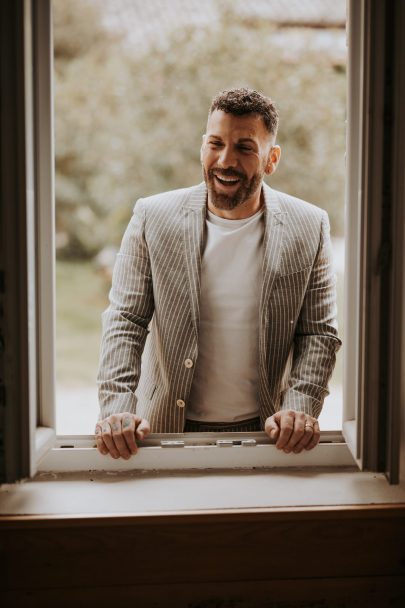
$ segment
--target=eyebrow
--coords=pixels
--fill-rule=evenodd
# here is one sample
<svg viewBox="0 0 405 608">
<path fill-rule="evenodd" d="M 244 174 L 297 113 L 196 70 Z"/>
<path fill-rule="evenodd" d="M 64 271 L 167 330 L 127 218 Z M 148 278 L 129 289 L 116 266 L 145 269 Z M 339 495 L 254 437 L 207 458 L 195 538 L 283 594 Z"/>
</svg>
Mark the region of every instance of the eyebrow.
<svg viewBox="0 0 405 608">
<path fill-rule="evenodd" d="M 254 139 L 246 137 L 244 138 L 239 138 L 237 142 L 237 143 L 248 142 L 257 145 L 257 143 Z M 212 134 L 208 134 L 207 137 L 210 138 L 214 138 L 222 141 L 222 137 L 219 135 Z"/>
</svg>

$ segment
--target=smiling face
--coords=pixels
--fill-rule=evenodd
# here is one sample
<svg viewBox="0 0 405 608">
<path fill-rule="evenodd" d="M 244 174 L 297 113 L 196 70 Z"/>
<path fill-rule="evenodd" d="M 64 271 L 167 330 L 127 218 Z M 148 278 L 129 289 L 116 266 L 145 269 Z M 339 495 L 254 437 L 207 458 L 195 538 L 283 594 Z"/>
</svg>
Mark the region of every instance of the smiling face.
<svg viewBox="0 0 405 608">
<path fill-rule="evenodd" d="M 261 206 L 260 198 L 262 182 L 264 175 L 273 173 L 277 166 L 280 154 L 280 147 L 274 145 L 274 138 L 267 129 L 261 116 L 256 114 L 235 115 L 219 110 L 214 110 L 209 117 L 207 125 L 207 131 L 204 136 L 201 151 L 201 159 L 204 176 L 208 191 L 208 209 L 218 215 L 231 219 L 248 217 L 256 212 Z"/>
</svg>

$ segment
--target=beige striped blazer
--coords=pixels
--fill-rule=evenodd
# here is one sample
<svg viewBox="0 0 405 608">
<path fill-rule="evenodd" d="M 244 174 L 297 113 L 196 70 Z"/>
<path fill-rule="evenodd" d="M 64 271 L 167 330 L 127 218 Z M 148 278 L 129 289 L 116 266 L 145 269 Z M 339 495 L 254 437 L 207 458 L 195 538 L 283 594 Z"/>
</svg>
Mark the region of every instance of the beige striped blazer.
<svg viewBox="0 0 405 608">
<path fill-rule="evenodd" d="M 124 235 L 114 268 L 109 308 L 102 314 L 103 330 L 98 381 L 101 418 L 123 411 L 136 413 L 149 420 L 153 432 L 183 432 L 194 368 L 187 359 L 197 363 L 198 353 L 200 271 L 205 234 L 207 189 L 203 183 L 194 187 L 168 192 L 137 201 L 132 218 Z M 335 354 L 341 343 L 337 336 L 335 276 L 332 270 L 328 217 L 325 211 L 291 196 L 278 192 L 263 184 L 265 207 L 265 222 L 260 300 L 259 363 L 259 404 L 261 423 L 280 408 L 302 411 L 317 417 L 328 392 L 327 385 L 335 363 Z"/>
</svg>

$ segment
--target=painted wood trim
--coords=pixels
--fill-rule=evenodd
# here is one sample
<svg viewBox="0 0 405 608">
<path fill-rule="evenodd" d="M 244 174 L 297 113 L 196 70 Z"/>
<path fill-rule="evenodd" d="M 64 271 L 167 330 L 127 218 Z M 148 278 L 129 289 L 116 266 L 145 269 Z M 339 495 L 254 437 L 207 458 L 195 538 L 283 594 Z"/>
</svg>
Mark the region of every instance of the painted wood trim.
<svg viewBox="0 0 405 608">
<path fill-rule="evenodd" d="M 0 516 L 0 530 L 10 529 L 53 528 L 58 528 L 66 526 L 85 527 L 140 525 L 151 523 L 157 525 L 168 522 L 177 523 L 188 522 L 197 524 L 206 523 L 234 521 L 239 522 L 262 521 L 270 520 L 275 521 L 291 521 L 299 519 L 304 522 L 312 520 L 325 521 L 336 519 L 342 520 L 389 519 L 403 519 L 405 524 L 405 503 L 387 504 L 376 505 L 323 506 L 305 507 L 282 507 L 246 509 L 225 509 L 186 511 L 178 511 L 129 514 L 84 514 L 66 515 L 62 514 L 52 515 L 7 515 Z"/>
</svg>

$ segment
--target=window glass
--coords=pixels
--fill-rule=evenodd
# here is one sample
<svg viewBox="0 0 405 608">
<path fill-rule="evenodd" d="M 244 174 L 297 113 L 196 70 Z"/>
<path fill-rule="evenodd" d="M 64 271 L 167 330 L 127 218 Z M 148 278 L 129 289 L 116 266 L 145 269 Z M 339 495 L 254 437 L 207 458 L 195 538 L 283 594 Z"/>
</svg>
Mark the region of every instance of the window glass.
<svg viewBox="0 0 405 608">
<path fill-rule="evenodd" d="M 344 341 L 343 309 L 345 137 L 346 71 L 345 0 L 292 2 L 285 0 L 256 0 L 224 1 L 174 0 L 169 2 L 134 0 L 54 0 L 56 168 L 57 368 L 57 432 L 61 434 L 92 433 L 98 413 L 96 379 L 101 328 L 100 317 L 107 304 L 115 254 L 137 198 L 163 191 L 192 185 L 202 181 L 199 152 L 210 100 L 218 91 L 235 86 L 250 86 L 273 98 L 281 113 L 278 143 L 282 146 L 282 159 L 276 174 L 269 179 L 270 185 L 311 202 L 329 211 L 337 274 L 340 335 Z M 341 429 L 342 403 L 342 348 L 321 417 L 321 429 Z"/>
</svg>

